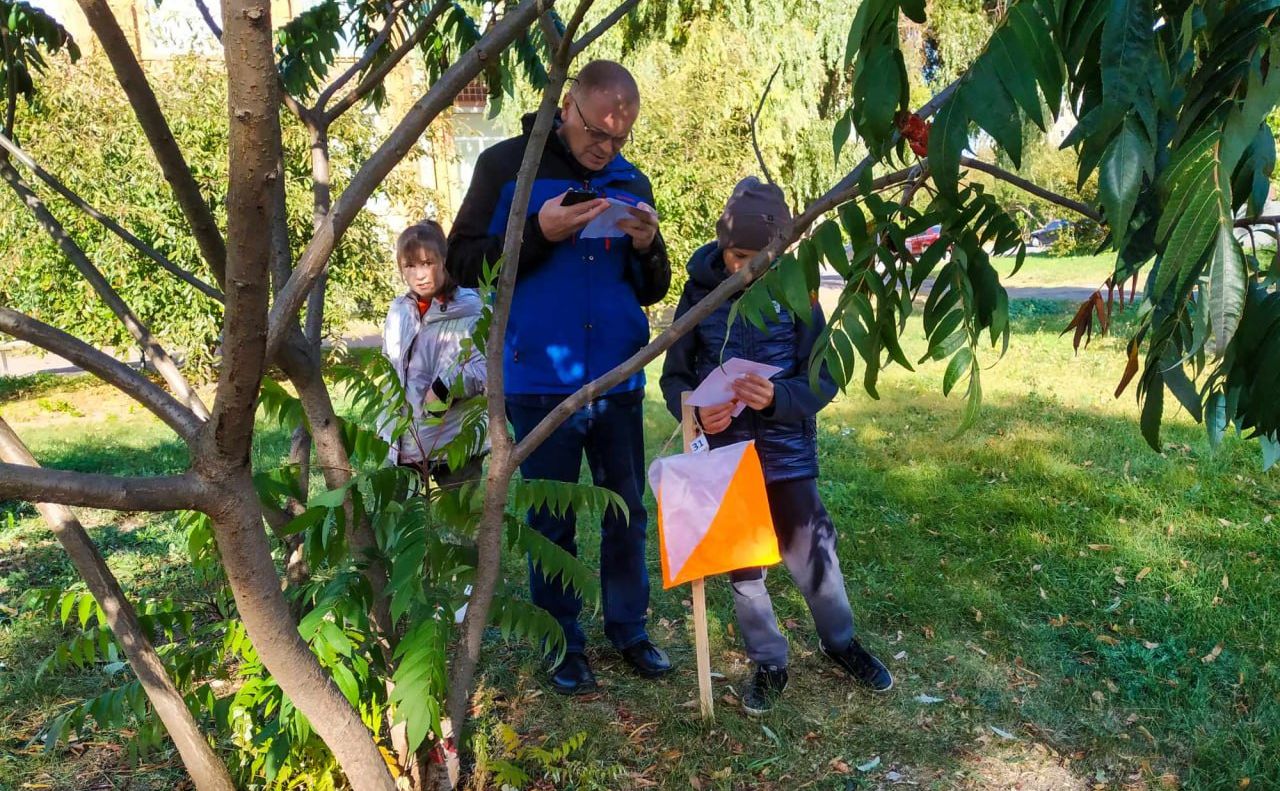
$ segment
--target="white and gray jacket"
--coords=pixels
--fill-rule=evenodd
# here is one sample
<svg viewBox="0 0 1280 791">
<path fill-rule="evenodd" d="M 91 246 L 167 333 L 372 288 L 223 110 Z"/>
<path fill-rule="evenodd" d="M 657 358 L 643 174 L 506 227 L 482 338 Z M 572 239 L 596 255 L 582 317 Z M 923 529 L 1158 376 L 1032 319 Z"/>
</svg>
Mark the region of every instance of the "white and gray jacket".
<svg viewBox="0 0 1280 791">
<path fill-rule="evenodd" d="M 462 398 L 469 398 L 484 392 L 486 379 L 485 359 L 472 347 L 464 360 L 462 343 L 469 339 L 482 312 L 482 302 L 475 289 L 459 288 L 446 304 L 433 299 L 427 312 L 420 317 L 416 298 L 409 293 L 398 297 L 390 305 L 383 332 L 383 353 L 394 366 L 413 413 L 413 430 L 396 440 L 392 436 L 392 421 L 386 421 L 379 434 L 392 445 L 388 458 L 391 464 L 429 460 L 441 457 L 440 451 L 460 433 L 463 417 L 461 398 L 441 416 L 426 412 L 424 405 L 438 379 L 448 388 L 461 376 L 463 387 Z"/>
</svg>

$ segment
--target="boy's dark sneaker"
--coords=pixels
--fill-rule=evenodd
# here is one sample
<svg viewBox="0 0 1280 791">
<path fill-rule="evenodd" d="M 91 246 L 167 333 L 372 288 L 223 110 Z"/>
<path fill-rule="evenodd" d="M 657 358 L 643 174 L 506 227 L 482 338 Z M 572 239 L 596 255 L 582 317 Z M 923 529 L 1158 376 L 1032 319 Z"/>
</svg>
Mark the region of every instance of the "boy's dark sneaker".
<svg viewBox="0 0 1280 791">
<path fill-rule="evenodd" d="M 823 653 L 857 680 L 862 685 L 875 692 L 883 693 L 892 689 L 894 681 L 890 672 L 880 660 L 865 650 L 855 638 L 844 650 L 836 652 L 822 646 Z"/>
<path fill-rule="evenodd" d="M 759 665 L 751 682 L 742 698 L 743 709 L 748 715 L 755 716 L 763 715 L 772 709 L 776 700 L 786 688 L 788 681 L 787 668 L 774 665 Z"/>
<path fill-rule="evenodd" d="M 550 679 L 554 689 L 559 693 L 569 695 L 583 694 L 595 691 L 597 687 L 596 681 L 586 657 L 582 653 L 572 652 L 566 654 L 562 661 L 551 670 Z"/>
</svg>

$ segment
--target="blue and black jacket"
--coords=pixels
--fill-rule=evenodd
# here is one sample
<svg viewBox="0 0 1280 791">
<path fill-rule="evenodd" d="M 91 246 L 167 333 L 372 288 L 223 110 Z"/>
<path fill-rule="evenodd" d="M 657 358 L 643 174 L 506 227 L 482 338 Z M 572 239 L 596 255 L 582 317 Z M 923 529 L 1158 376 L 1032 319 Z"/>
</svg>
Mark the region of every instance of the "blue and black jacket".
<svg viewBox="0 0 1280 791">
<path fill-rule="evenodd" d="M 820 304 L 814 301 L 811 319 L 807 324 L 776 303 L 777 321 L 767 321 L 763 331 L 739 315 L 730 327 L 728 317 L 737 296 L 732 297 L 668 349 L 660 384 L 668 408 L 678 420 L 681 416 L 681 392 L 694 390 L 722 361 L 736 357 L 783 368 L 772 380 L 776 392 L 773 406 L 760 412 L 747 407 L 723 432 L 706 437 L 713 448 L 755 439 L 767 484 L 818 476 L 816 414 L 834 398 L 837 387 L 825 365 L 818 376 L 819 392 L 812 390 L 809 379 L 809 357 L 826 323 Z M 721 250 L 714 242 L 697 249 L 688 265 L 689 277 L 676 310 L 677 319 L 728 277 Z"/>
<path fill-rule="evenodd" d="M 517 282 L 506 336 L 503 362 L 506 393 L 510 395 L 565 395 L 618 366 L 648 342 L 650 327 L 642 307 L 659 302 L 670 288 L 670 265 L 661 235 L 643 255 L 633 248 L 629 237 L 606 239 L 571 238 L 555 244 L 543 237 L 536 215 L 544 202 L 572 188 L 590 189 L 632 203 L 655 203 L 649 180 L 619 154 L 600 171 L 588 171 L 578 163 L 556 133 L 550 134 L 535 180 L 524 229 Z M 494 145 L 479 156 L 472 181 L 449 235 L 448 269 L 463 286 L 476 286 L 485 263 L 499 260 L 517 176 L 535 116 L 524 117 L 524 134 Z M 643 390 L 644 378 L 641 371 L 611 390 L 611 394 Z"/>
</svg>

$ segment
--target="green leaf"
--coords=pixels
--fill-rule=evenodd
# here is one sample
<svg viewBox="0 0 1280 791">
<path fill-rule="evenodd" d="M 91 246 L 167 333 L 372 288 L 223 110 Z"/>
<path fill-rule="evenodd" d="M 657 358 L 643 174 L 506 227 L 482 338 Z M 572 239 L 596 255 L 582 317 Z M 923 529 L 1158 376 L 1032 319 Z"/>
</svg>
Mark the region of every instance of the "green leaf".
<svg viewBox="0 0 1280 791">
<path fill-rule="evenodd" d="M 1140 421 L 1141 431 L 1149 446 L 1158 453 L 1162 450 L 1160 442 L 1160 429 L 1163 412 L 1164 383 L 1163 378 L 1158 369 L 1149 372 L 1144 402 L 1142 406 Z"/>
<path fill-rule="evenodd" d="M 1262 470 L 1266 472 L 1280 460 L 1280 435 L 1263 435 L 1258 437 L 1263 457 Z"/>
<path fill-rule="evenodd" d="M 963 103 L 954 94 L 938 112 L 931 129 L 928 146 L 928 158 L 933 179 L 939 190 L 943 195 L 957 201 L 960 160 L 969 143 L 968 128 L 969 118 Z"/>
<path fill-rule="evenodd" d="M 968 370 L 973 360 L 972 351 L 967 347 L 963 347 L 956 352 L 948 366 L 944 376 L 943 387 L 944 397 L 949 395 L 951 391 L 959 380 Z"/>
<path fill-rule="evenodd" d="M 835 123 L 833 131 L 833 151 L 835 162 L 839 162 L 840 154 L 843 148 L 847 143 L 850 136 L 852 125 L 852 110 L 849 110 L 840 116 Z"/>
<path fill-rule="evenodd" d="M 1119 133 L 1108 147 L 1102 161 L 1099 180 L 1099 194 L 1104 206 L 1107 221 L 1118 245 L 1125 237 L 1144 176 L 1154 168 L 1154 152 L 1146 135 L 1131 115 L 1125 121 Z"/>
<path fill-rule="evenodd" d="M 1000 80 L 1014 100 L 1032 122 L 1043 131 L 1045 126 L 1040 97 L 1036 91 L 1036 84 L 1031 70 L 1026 67 L 1031 57 L 1018 49 L 1016 36 L 1006 28 L 1002 28 L 991 38 L 985 58 L 989 58 Z"/>
<path fill-rule="evenodd" d="M 1207 301 L 1210 321 L 1214 334 L 1213 353 L 1217 359 L 1223 356 L 1241 320 L 1247 285 L 1247 270 L 1242 251 L 1233 234 L 1233 227 L 1229 221 L 1220 226 L 1209 265 L 1207 289 Z"/>
<path fill-rule="evenodd" d="M 1150 102 L 1150 72 L 1154 65 L 1155 17 L 1151 0 L 1112 0 L 1104 23 L 1100 49 L 1103 99 L 1106 103 L 1126 108 L 1140 102 Z"/>
<path fill-rule="evenodd" d="M 976 357 L 969 367 L 969 381 L 966 405 L 961 421 L 955 432 L 949 439 L 954 440 L 963 434 L 975 425 L 980 414 L 982 399 L 982 392 L 980 376 L 980 369 Z"/>
<path fill-rule="evenodd" d="M 996 72 L 991 59 L 983 58 L 976 65 L 971 79 L 965 83 L 966 95 L 964 100 L 972 115 L 974 122 L 989 133 L 996 143 L 1005 150 L 1016 167 L 1021 167 L 1022 145 L 1022 130 L 1021 119 L 1017 108 Z"/>
<path fill-rule="evenodd" d="M 901 0 L 901 7 L 903 14 L 913 21 L 919 24 L 925 23 L 926 19 L 926 4 L 925 0 Z"/>
</svg>

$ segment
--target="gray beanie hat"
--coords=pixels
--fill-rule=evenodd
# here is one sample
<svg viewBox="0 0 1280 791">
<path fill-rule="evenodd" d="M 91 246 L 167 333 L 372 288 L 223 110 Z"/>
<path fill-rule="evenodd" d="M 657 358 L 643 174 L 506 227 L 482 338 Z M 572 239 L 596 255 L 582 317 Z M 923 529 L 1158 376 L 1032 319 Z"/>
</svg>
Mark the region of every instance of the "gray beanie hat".
<svg viewBox="0 0 1280 791">
<path fill-rule="evenodd" d="M 762 182 L 755 177 L 748 177 L 737 183 L 716 226 L 717 240 L 721 249 L 736 248 L 748 250 L 761 250 L 784 231 L 791 221 L 791 215 L 782 190 L 776 185 Z"/>
</svg>

